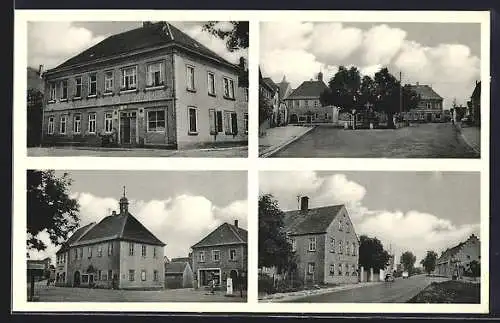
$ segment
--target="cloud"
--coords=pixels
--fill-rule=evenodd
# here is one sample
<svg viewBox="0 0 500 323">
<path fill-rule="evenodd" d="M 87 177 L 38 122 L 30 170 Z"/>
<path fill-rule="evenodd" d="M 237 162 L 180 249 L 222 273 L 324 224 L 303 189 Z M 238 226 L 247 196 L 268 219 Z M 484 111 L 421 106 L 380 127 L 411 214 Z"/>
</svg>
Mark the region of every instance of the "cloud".
<svg viewBox="0 0 500 323">
<path fill-rule="evenodd" d="M 248 204 L 246 200 L 237 200 L 223 206 L 214 205 L 210 200 L 202 196 L 180 195 L 163 200 L 129 200 L 129 211 L 150 231 L 166 244 L 165 255 L 170 258 L 187 256 L 191 247 L 209 233 L 224 222 L 232 223 L 237 219 L 241 228 L 247 228 Z M 77 193 L 72 196 L 80 202 L 81 226 L 85 225 L 91 222 L 98 222 L 118 207 L 118 200 L 112 198 L 95 196 L 89 193 Z M 32 256 L 38 258 L 47 255 L 54 255 L 58 248 L 50 244 L 48 249 L 43 252 L 31 252 Z M 40 237 L 45 238 L 41 232 Z"/>
<path fill-rule="evenodd" d="M 363 57 L 365 64 L 370 65 L 380 64 L 384 65 L 390 63 L 392 59 L 398 52 L 402 46 L 407 33 L 403 30 L 398 28 L 392 28 L 384 24 L 373 27 L 365 32 L 363 42 Z"/>
<path fill-rule="evenodd" d="M 362 43 L 363 39 L 363 33 L 361 29 L 349 27 L 345 27 L 340 23 L 324 23 L 316 25 L 312 33 L 310 48 L 312 53 L 322 62 L 329 64 L 338 64 L 339 60 L 343 60 L 356 51 Z"/>
</svg>

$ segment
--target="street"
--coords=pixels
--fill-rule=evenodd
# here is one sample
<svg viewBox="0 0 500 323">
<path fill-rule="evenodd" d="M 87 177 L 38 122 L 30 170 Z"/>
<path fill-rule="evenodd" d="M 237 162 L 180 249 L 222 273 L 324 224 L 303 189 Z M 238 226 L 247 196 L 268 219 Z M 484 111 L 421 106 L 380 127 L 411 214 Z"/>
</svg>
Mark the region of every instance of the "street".
<svg viewBox="0 0 500 323">
<path fill-rule="evenodd" d="M 407 158 L 479 158 L 479 154 L 466 144 L 454 126 L 448 123 L 430 123 L 426 124 L 417 124 L 398 129 L 375 129 L 347 130 L 336 128 L 320 126 L 270 157 L 327 157 L 337 157 L 360 158 L 365 157 L 378 158 L 382 157 Z"/>
<path fill-rule="evenodd" d="M 444 278 L 429 277 L 425 275 L 413 276 L 407 279 L 398 278 L 393 282 L 385 282 L 375 285 L 338 291 L 326 294 L 315 295 L 290 301 L 290 302 L 303 303 L 305 302 L 310 303 L 405 303 L 434 281 L 441 281 L 448 280 Z"/>
</svg>

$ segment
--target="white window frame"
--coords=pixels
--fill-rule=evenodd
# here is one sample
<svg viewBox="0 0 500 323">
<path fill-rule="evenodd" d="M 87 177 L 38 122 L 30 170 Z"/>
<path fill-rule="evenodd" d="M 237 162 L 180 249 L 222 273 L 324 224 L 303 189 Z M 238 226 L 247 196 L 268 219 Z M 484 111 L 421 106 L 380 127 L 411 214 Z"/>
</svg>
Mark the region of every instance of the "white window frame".
<svg viewBox="0 0 500 323">
<path fill-rule="evenodd" d="M 121 92 L 132 91 L 136 90 L 138 86 L 137 85 L 137 66 L 128 66 L 130 67 L 125 67 L 121 69 Z M 126 82 L 125 80 L 130 77 L 133 82 L 134 83 L 129 83 L 129 87 L 126 87 Z M 129 72 L 132 71 L 132 72 L 129 76 Z"/>
<path fill-rule="evenodd" d="M 49 86 L 49 102 L 55 102 L 56 100 L 56 84 L 55 82 L 51 82 Z"/>
<path fill-rule="evenodd" d="M 94 111 L 93 113 L 89 113 L 88 118 L 88 130 L 89 134 L 95 134 L 96 132 L 96 114 Z M 93 126 L 93 132 L 92 129 L 92 124 Z"/>
<path fill-rule="evenodd" d="M 317 241 L 316 237 L 309 237 L 309 242 L 308 251 L 311 252 L 315 252 L 317 249 Z"/>
<path fill-rule="evenodd" d="M 329 267 L 329 275 L 331 276 L 335 276 L 335 264 L 330 264 Z"/>
<path fill-rule="evenodd" d="M 347 240 L 345 244 L 346 251 L 346 255 L 350 255 L 350 244 Z"/>
<path fill-rule="evenodd" d="M 155 61 L 157 62 L 152 62 L 147 64 L 146 71 L 146 80 L 147 82 L 146 87 L 151 88 L 159 87 L 163 86 L 165 82 L 164 83 L 163 61 Z M 159 84 L 154 84 L 154 76 L 153 78 L 155 72 L 159 72 Z M 153 70 L 152 68 L 157 66 L 159 65 L 158 69 Z"/>
<path fill-rule="evenodd" d="M 225 76 L 223 78 L 223 97 L 227 99 L 233 99 L 235 98 L 234 87 L 234 81 L 232 78 Z M 227 90 L 228 92 L 226 94 L 226 84 L 227 86 Z"/>
<path fill-rule="evenodd" d="M 112 133 L 113 129 L 113 116 L 112 112 L 105 112 L 104 115 L 104 125 L 105 133 Z"/>
<path fill-rule="evenodd" d="M 224 110 L 223 113 L 224 131 L 226 135 L 235 135 L 235 132 L 233 128 L 233 115 L 234 115 L 236 119 L 236 124 L 237 122 L 237 115 L 235 111 Z"/>
<path fill-rule="evenodd" d="M 135 281 L 135 270 L 131 269 L 129 269 L 129 276 L 128 274 L 129 281 Z"/>
<path fill-rule="evenodd" d="M 63 102 L 68 100 L 68 81 L 69 80 L 65 79 L 61 81 L 61 96 L 60 101 L 62 101 Z"/>
<path fill-rule="evenodd" d="M 200 251 L 199 253 L 199 257 L 198 259 L 200 263 L 204 263 L 205 261 L 205 251 Z"/>
<path fill-rule="evenodd" d="M 147 257 L 147 246 L 143 244 L 142 246 L 141 244 L 141 256 L 143 257 Z"/>
<path fill-rule="evenodd" d="M 246 102 L 248 102 L 249 98 L 249 89 L 245 87 L 244 89 L 245 101 Z"/>
<path fill-rule="evenodd" d="M 195 76 L 196 72 L 195 70 L 195 66 L 191 65 L 186 65 L 186 89 L 189 91 L 196 91 Z"/>
<path fill-rule="evenodd" d="M 343 231 L 342 220 L 339 220 L 338 230 L 341 231 Z"/>
<path fill-rule="evenodd" d="M 342 240 L 339 240 L 338 243 L 339 248 L 339 252 L 337 253 L 342 254 L 343 254 L 343 249 Z"/>
<path fill-rule="evenodd" d="M 74 115 L 73 120 L 73 133 L 78 134 L 82 133 L 81 132 L 81 121 L 82 115 L 79 113 L 78 113 Z"/>
<path fill-rule="evenodd" d="M 331 253 L 335 253 L 335 238 L 331 237 L 330 240 L 330 251 Z"/>
<path fill-rule="evenodd" d="M 192 106 L 188 106 L 187 113 L 188 111 L 188 123 L 187 121 L 188 129 L 188 134 L 194 135 L 198 134 L 199 129 L 198 128 L 198 110 L 197 108 Z M 195 128 L 197 128 L 193 131 L 191 128 L 191 116 L 190 111 L 193 110 L 195 111 Z"/>
<path fill-rule="evenodd" d="M 207 74 L 207 80 L 208 94 L 212 96 L 216 96 L 216 82 L 215 73 L 210 71 L 208 71 Z M 213 82 L 211 85 L 211 81 Z"/>
<path fill-rule="evenodd" d="M 75 77 L 75 94 L 74 98 L 76 99 L 80 99 L 82 96 L 82 76 L 79 76 Z M 79 93 L 80 92 L 78 96 L 78 89 L 80 90 Z"/>
<path fill-rule="evenodd" d="M 166 128 L 166 114 L 165 110 L 161 109 L 155 109 L 153 110 L 148 110 L 147 113 L 147 132 L 165 132 Z M 159 119 L 158 118 L 158 112 L 162 112 L 163 114 L 164 119 L 163 120 L 164 125 L 163 128 L 159 127 L 158 126 Z M 154 122 L 156 126 L 155 128 L 150 128 L 150 123 L 149 125 L 150 117 L 150 113 L 154 113 L 156 117 L 154 121 Z"/>
<path fill-rule="evenodd" d="M 352 244 L 352 255 L 355 256 L 356 256 L 357 252 L 356 254 L 356 244 L 354 241 Z"/>
<path fill-rule="evenodd" d="M 108 243 L 108 256 L 114 255 L 113 254 L 113 243 L 111 242 L 112 243 Z"/>
<path fill-rule="evenodd" d="M 135 252 L 135 247 L 134 243 L 130 242 L 129 243 L 129 251 L 128 255 L 130 256 L 134 256 Z"/>
<path fill-rule="evenodd" d="M 212 250 L 212 260 L 215 262 L 220 262 L 221 258 L 220 257 L 220 250 Z M 216 256 L 217 254 L 217 258 Z"/>
<path fill-rule="evenodd" d="M 157 248 L 155 247 L 153 247 L 153 258 L 157 259 L 155 258 L 157 258 Z"/>
<path fill-rule="evenodd" d="M 92 248 L 90 245 L 88 248 L 88 258 L 92 258 Z"/>
<path fill-rule="evenodd" d="M 237 250 L 233 248 L 231 249 L 229 249 L 229 260 L 232 261 L 236 261 L 237 259 Z M 234 250 L 234 256 L 233 258 L 233 253 L 232 253 Z"/>
<path fill-rule="evenodd" d="M 292 252 L 298 251 L 297 250 L 297 242 L 295 238 L 292 238 L 291 240 Z"/>
<path fill-rule="evenodd" d="M 104 93 L 112 93 L 114 89 L 114 72 L 113 70 L 109 70 L 104 72 L 104 82 L 105 84 L 104 89 Z M 111 76 L 108 75 L 111 74 Z"/>
<path fill-rule="evenodd" d="M 59 133 L 63 135 L 65 135 L 67 131 L 67 116 L 65 115 L 61 115 L 60 120 L 59 129 Z M 64 130 L 63 128 L 64 125 Z"/>
<path fill-rule="evenodd" d="M 102 257 L 102 245 L 98 245 L 97 250 L 97 255 L 98 257 Z"/>
<path fill-rule="evenodd" d="M 154 270 L 153 273 L 153 281 L 158 281 L 159 276 L 158 274 L 158 270 Z"/>
<path fill-rule="evenodd" d="M 141 270 L 141 281 L 146 281 L 147 279 L 147 274 L 146 270 Z"/>
<path fill-rule="evenodd" d="M 248 113 L 244 113 L 244 126 L 245 134 L 248 134 L 248 126 L 249 122 L 248 115 L 249 117 Z"/>
<path fill-rule="evenodd" d="M 314 274 L 315 272 L 315 267 L 316 267 L 314 262 L 310 262 L 309 264 L 308 262 L 308 274 Z"/>
<path fill-rule="evenodd" d="M 93 97 L 97 96 L 97 72 L 91 72 L 93 73 L 89 73 L 88 80 L 88 97 Z M 91 93 L 93 83 L 95 83 L 95 92 L 93 93 Z M 95 81 L 92 81 L 92 76 L 96 77 L 95 78 Z"/>
<path fill-rule="evenodd" d="M 55 120 L 54 116 L 50 116 L 48 117 L 48 121 L 47 125 L 48 127 L 47 129 L 47 133 L 51 135 L 54 134 L 54 130 L 55 126 L 54 121 Z"/>
</svg>

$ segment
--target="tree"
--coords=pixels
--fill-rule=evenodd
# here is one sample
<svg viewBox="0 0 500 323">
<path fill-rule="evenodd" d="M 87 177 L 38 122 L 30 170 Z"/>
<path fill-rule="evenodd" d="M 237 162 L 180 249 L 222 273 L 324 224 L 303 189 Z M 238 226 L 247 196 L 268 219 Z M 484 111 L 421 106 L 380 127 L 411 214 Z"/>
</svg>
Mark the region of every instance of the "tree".
<svg viewBox="0 0 500 323">
<path fill-rule="evenodd" d="M 406 271 L 411 274 L 412 272 L 413 274 L 414 265 L 416 261 L 416 257 L 412 252 L 408 251 L 405 251 L 401 256 L 401 263 Z"/>
<path fill-rule="evenodd" d="M 264 194 L 259 197 L 258 209 L 259 225 L 258 263 L 259 268 L 276 266 L 278 273 L 285 273 L 295 269 L 296 265 L 295 260 L 295 255 L 283 229 L 283 212 L 279 207 L 277 202 L 271 194 Z"/>
<path fill-rule="evenodd" d="M 388 252 L 384 249 L 382 244 L 380 240 L 376 238 L 371 238 L 365 235 L 360 235 L 359 260 L 359 265 L 364 267 L 366 269 L 373 268 L 375 272 L 379 272 L 381 268 L 382 270 L 388 265 L 390 256 Z"/>
<path fill-rule="evenodd" d="M 27 231 L 28 235 L 27 244 L 28 249 L 43 250 L 47 249 L 47 245 L 36 237 L 40 232 L 45 231 L 49 234 L 50 239 L 53 244 L 59 245 L 67 239 L 69 234 L 75 230 L 79 225 L 80 220 L 79 215 L 79 205 L 76 199 L 70 198 L 68 192 L 72 181 L 66 172 L 60 177 L 56 177 L 54 170 L 27 170 Z"/>
<path fill-rule="evenodd" d="M 475 278 L 480 276 L 480 264 L 478 261 L 474 260 L 468 264 L 468 274 L 473 277 Z"/>
<path fill-rule="evenodd" d="M 421 260 L 420 264 L 422 265 L 424 269 L 427 274 L 431 274 L 435 269 L 438 256 L 436 252 L 432 251 L 427 251 L 426 257 L 425 258 Z"/>
<path fill-rule="evenodd" d="M 249 44 L 249 21 L 230 21 L 228 22 L 214 21 L 203 24 L 203 30 L 208 32 L 226 41 L 226 48 L 231 52 L 235 51 L 239 49 L 244 49 L 248 48 Z"/>
<path fill-rule="evenodd" d="M 32 147 L 37 145 L 41 143 L 42 123 L 42 113 L 43 97 L 43 93 L 37 89 L 29 88 L 27 92 L 27 101 L 28 105 L 27 114 L 27 143 L 28 147 Z"/>
<path fill-rule="evenodd" d="M 328 105 L 332 105 L 340 107 L 341 111 L 350 111 L 354 108 L 357 107 L 360 96 L 361 78 L 359 70 L 355 67 L 347 68 L 343 66 L 340 66 L 337 72 L 330 80 L 328 84 L 328 88 L 320 95 L 320 101 L 323 106 Z"/>
<path fill-rule="evenodd" d="M 263 123 L 271 117 L 273 112 L 273 108 L 270 101 L 262 95 L 259 95 L 259 125 Z"/>
</svg>

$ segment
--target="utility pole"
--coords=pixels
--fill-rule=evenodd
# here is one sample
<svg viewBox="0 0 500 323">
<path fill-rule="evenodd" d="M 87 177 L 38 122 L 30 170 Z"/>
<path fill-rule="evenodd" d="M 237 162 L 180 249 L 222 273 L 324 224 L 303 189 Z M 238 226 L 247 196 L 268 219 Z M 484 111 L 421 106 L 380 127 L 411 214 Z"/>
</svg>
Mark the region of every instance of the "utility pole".
<svg viewBox="0 0 500 323">
<path fill-rule="evenodd" d="M 400 91 L 399 101 L 400 109 L 400 117 L 403 118 L 402 111 L 403 113 L 403 93 L 402 78 L 402 74 L 401 69 L 399 73 Z"/>
</svg>

